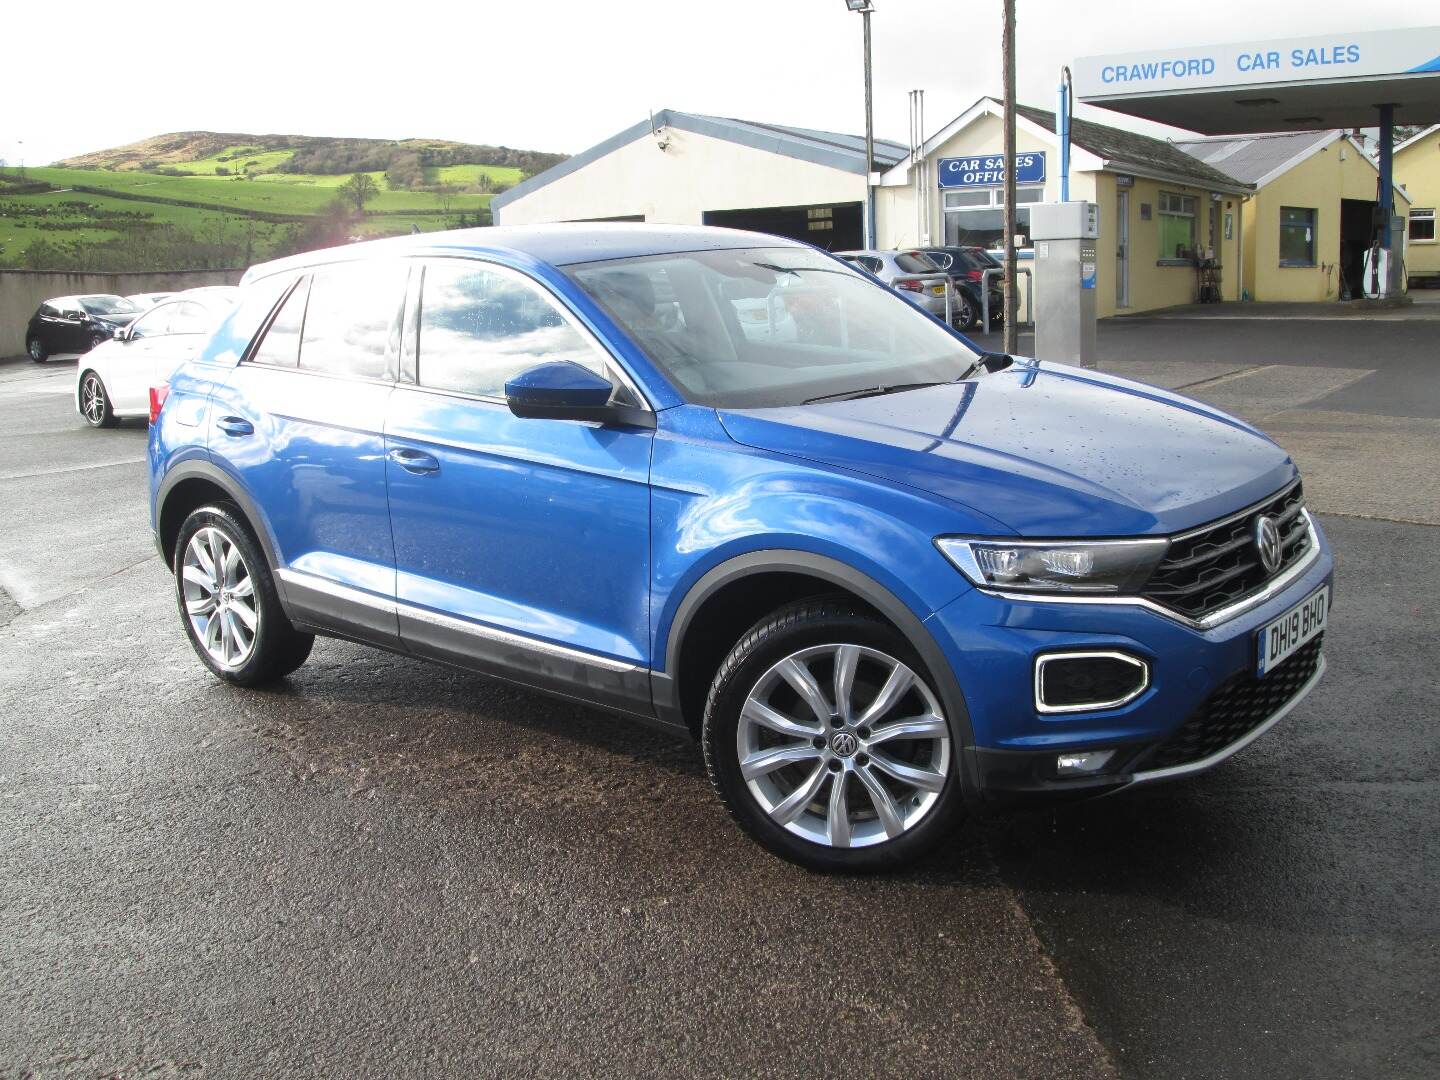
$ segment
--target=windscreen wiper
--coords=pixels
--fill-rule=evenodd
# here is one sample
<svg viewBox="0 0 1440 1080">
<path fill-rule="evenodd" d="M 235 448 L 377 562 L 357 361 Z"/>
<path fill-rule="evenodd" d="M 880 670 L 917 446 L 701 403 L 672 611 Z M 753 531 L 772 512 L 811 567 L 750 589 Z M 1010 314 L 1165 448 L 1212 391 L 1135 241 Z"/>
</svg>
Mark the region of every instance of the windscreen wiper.
<svg viewBox="0 0 1440 1080">
<path fill-rule="evenodd" d="M 873 387 L 818 396 L 804 401 L 803 405 L 823 402 L 852 400 L 942 385 L 947 383 L 934 381 L 925 381 Z"/>
</svg>

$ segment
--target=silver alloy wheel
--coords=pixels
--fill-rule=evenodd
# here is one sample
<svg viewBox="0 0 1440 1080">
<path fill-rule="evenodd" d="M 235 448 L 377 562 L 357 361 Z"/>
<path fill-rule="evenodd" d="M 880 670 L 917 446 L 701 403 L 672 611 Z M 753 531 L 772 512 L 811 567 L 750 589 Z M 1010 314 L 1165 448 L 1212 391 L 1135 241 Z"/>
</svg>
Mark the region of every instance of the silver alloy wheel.
<svg viewBox="0 0 1440 1080">
<path fill-rule="evenodd" d="M 104 386 L 97 374 L 91 373 L 83 380 L 81 390 L 81 405 L 84 416 L 93 426 L 99 426 L 104 419 L 106 404 Z"/>
<path fill-rule="evenodd" d="M 28 343 L 28 351 L 31 358 L 35 361 L 43 360 L 44 356 L 43 346 L 39 339 L 32 337 Z"/>
<path fill-rule="evenodd" d="M 253 578 L 235 542 L 217 527 L 207 526 L 194 533 L 186 547 L 181 568 L 183 600 L 186 612 L 197 638 L 211 658 L 221 667 L 231 669 L 242 667 L 253 651 L 259 626 L 259 615 L 255 605 Z"/>
<path fill-rule="evenodd" d="M 835 848 L 864 847 L 892 840 L 918 825 L 938 802 L 949 775 L 951 748 L 949 729 L 936 695 L 920 676 L 898 660 L 878 650 L 853 644 L 831 644 L 801 649 L 773 665 L 759 678 L 743 705 L 737 729 L 738 761 L 749 791 L 772 821 L 808 841 Z"/>
</svg>

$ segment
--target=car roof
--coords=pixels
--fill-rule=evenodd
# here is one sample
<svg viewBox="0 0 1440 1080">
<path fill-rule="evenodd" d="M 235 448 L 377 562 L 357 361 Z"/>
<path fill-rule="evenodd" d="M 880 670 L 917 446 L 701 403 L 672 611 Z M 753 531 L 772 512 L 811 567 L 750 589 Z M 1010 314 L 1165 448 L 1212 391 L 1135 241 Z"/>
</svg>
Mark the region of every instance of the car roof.
<svg viewBox="0 0 1440 1080">
<path fill-rule="evenodd" d="M 521 226 L 499 226 L 415 234 L 324 249 L 258 265 L 247 271 L 242 284 L 277 273 L 328 263 L 352 261 L 379 256 L 478 254 L 518 257 L 558 266 L 648 255 L 754 247 L 809 247 L 801 242 L 771 235 L 716 227 L 631 223 L 563 223 Z"/>
</svg>

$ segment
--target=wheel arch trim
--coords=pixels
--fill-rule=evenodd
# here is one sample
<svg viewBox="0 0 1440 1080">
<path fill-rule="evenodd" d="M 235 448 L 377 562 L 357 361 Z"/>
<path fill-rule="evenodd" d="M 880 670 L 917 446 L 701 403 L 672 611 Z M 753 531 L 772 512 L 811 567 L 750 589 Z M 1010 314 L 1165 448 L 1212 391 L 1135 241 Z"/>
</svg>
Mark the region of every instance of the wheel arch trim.
<svg viewBox="0 0 1440 1080">
<path fill-rule="evenodd" d="M 957 740 L 967 795 L 976 790 L 967 751 L 975 744 L 967 707 L 952 667 L 922 618 L 886 587 L 864 573 L 836 559 L 806 551 L 786 549 L 768 549 L 735 556 L 709 570 L 692 585 L 677 606 L 664 642 L 664 668 L 652 674 L 657 709 L 663 712 L 677 700 L 681 648 L 696 615 L 710 597 L 723 588 L 745 578 L 767 573 L 796 573 L 818 578 L 852 593 L 876 609 L 900 631 L 920 655 L 936 684 Z"/>
</svg>

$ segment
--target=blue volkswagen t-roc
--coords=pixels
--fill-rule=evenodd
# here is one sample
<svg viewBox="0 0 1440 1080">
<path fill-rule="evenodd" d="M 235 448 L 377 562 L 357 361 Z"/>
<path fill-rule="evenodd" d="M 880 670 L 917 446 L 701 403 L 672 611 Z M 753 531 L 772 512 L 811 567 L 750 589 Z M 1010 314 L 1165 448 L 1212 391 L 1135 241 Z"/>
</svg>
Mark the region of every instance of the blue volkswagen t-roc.
<svg viewBox="0 0 1440 1080">
<path fill-rule="evenodd" d="M 246 273 L 242 302 L 200 355 L 157 389 L 150 443 L 153 529 L 174 574 L 182 624 L 200 659 L 219 677 L 246 686 L 289 675 L 322 633 L 463 667 L 688 732 L 701 740 L 711 781 L 738 823 L 771 850 L 809 866 L 860 869 L 895 864 L 938 840 L 963 808 L 1032 797 L 1091 795 L 1206 769 L 1243 747 L 1286 714 L 1320 679 L 1333 564 L 1288 455 L 1253 427 L 1188 398 L 1102 374 L 984 352 L 872 279 L 806 244 L 736 231 L 637 224 L 478 229 L 354 245 L 262 265 Z"/>
</svg>

